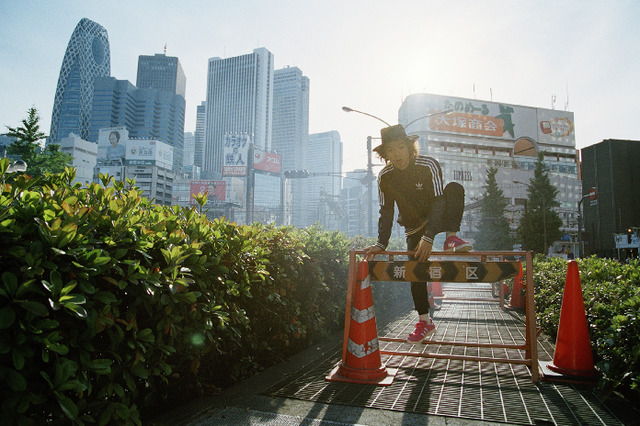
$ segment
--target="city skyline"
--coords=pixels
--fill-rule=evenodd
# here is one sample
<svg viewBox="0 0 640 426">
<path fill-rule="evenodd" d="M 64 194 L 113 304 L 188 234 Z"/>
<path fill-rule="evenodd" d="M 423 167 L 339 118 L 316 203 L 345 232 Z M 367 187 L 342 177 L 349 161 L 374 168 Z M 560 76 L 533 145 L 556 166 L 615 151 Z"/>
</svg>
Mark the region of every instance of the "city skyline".
<svg viewBox="0 0 640 426">
<path fill-rule="evenodd" d="M 634 119 L 634 103 L 639 84 L 634 73 L 640 59 L 636 22 L 640 16 L 640 6 L 630 1 L 617 1 L 615 7 L 596 1 L 564 1 L 546 5 L 533 1 L 510 3 L 495 1 L 458 3 L 455 9 L 444 3 L 417 1 L 397 2 L 297 2 L 293 1 L 228 3 L 196 1 L 163 4 L 149 1 L 88 4 L 76 0 L 58 4 L 37 0 L 20 3 L 4 2 L 0 19 L 0 49 L 4 58 L 0 73 L 5 100 L 0 107 L 0 125 L 18 126 L 32 105 L 40 111 L 42 129 L 48 134 L 58 73 L 70 35 L 81 18 L 89 18 L 107 29 L 111 47 L 111 75 L 118 79 L 136 81 L 138 56 L 162 53 L 166 44 L 168 56 L 178 56 L 187 78 L 185 131 L 195 131 L 197 106 L 206 99 L 207 61 L 213 57 L 227 58 L 247 54 L 262 46 L 274 54 L 275 69 L 296 65 L 310 80 L 310 134 L 338 130 L 344 145 L 345 171 L 366 167 L 366 136 L 379 136 L 380 123 L 364 116 L 343 113 L 343 105 L 374 114 L 394 124 L 402 101 L 412 93 L 430 93 L 546 108 L 565 109 L 575 112 L 577 149 L 592 145 L 604 139 L 640 139 L 640 123 Z"/>
</svg>

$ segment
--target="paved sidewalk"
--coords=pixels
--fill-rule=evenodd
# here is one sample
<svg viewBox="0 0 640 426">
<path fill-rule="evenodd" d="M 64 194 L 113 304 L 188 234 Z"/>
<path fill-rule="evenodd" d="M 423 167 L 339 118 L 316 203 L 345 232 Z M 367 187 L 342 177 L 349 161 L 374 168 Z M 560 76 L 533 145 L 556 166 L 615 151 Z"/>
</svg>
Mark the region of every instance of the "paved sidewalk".
<svg viewBox="0 0 640 426">
<path fill-rule="evenodd" d="M 529 368 L 520 365 L 383 355 L 383 362 L 389 367 L 398 368 L 398 373 L 391 386 L 376 386 L 324 381 L 324 377 L 341 358 L 342 332 L 330 340 L 307 350 L 276 366 L 226 391 L 220 396 L 205 397 L 177 409 L 152 422 L 156 425 L 343 425 L 352 424 L 371 425 L 420 424 L 449 425 L 536 424 L 595 424 L 610 425 L 623 424 L 597 398 L 590 387 L 546 382 L 532 383 Z M 437 328 L 433 340 L 484 340 L 508 342 L 524 340 L 524 321 L 518 312 L 500 309 L 497 303 L 477 301 L 449 301 L 445 298 L 441 309 L 433 313 Z M 395 350 L 399 345 L 412 351 L 419 350 L 435 353 L 455 353 L 478 356 L 487 349 L 381 342 L 381 348 Z M 378 324 L 379 336 L 404 338 L 413 328 L 415 313 L 408 312 L 384 324 Z M 540 360 L 552 360 L 554 346 L 542 339 L 538 340 Z M 462 293 L 449 290 L 444 295 L 459 297 Z M 463 295 L 476 298 L 475 291 L 467 291 Z"/>
</svg>

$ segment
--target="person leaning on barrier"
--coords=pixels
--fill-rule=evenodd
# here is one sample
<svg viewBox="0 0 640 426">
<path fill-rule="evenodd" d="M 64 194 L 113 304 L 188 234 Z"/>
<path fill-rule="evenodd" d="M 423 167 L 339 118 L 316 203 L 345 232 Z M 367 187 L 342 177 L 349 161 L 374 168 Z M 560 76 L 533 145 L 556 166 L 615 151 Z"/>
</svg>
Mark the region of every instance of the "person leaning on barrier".
<svg viewBox="0 0 640 426">
<path fill-rule="evenodd" d="M 367 259 L 372 259 L 376 254 L 385 250 L 390 239 L 394 216 L 394 205 L 398 208 L 398 223 L 405 228 L 407 250 L 416 252 L 411 258 L 420 261 L 426 261 L 430 256 L 435 236 L 441 232 L 446 232 L 445 251 L 453 251 L 466 252 L 472 249 L 472 245 L 458 237 L 464 206 L 464 188 L 460 184 L 452 182 L 444 186 L 442 173 L 440 165 L 435 159 L 418 153 L 419 147 L 417 136 L 408 136 L 401 124 L 381 129 L 381 145 L 373 149 L 387 165 L 379 172 L 378 183 L 380 206 L 377 243 L 365 249 Z M 411 291 L 414 303 L 419 319 L 414 331 L 406 338 L 409 343 L 420 342 L 435 331 L 435 326 L 429 314 L 428 288 L 426 282 L 411 282 Z"/>
</svg>

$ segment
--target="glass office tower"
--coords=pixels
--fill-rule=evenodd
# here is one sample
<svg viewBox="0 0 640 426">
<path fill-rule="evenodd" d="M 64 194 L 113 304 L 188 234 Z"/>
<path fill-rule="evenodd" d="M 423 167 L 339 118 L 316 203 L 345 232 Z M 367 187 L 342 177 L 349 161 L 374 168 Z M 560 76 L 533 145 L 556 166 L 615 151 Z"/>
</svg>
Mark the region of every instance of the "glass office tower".
<svg viewBox="0 0 640 426">
<path fill-rule="evenodd" d="M 77 25 L 68 44 L 62 63 L 55 95 L 51 123 L 49 142 L 56 142 L 72 133 L 79 135 L 83 139 L 88 140 L 94 90 L 94 81 L 96 77 L 106 77 L 110 75 L 110 50 L 107 31 L 104 27 L 84 17 Z"/>
</svg>

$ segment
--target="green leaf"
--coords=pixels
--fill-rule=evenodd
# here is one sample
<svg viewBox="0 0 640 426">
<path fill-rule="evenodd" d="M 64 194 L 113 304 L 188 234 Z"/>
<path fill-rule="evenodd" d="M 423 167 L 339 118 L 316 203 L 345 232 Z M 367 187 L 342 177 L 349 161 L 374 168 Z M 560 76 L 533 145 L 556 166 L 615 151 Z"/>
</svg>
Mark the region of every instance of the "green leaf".
<svg viewBox="0 0 640 426">
<path fill-rule="evenodd" d="M 155 337 L 152 330 L 150 328 L 146 328 L 142 330 L 140 330 L 137 334 L 137 338 L 138 340 L 147 342 L 152 343 L 155 341 Z"/>
<path fill-rule="evenodd" d="M 4 307 L 0 308 L 0 329 L 5 329 L 10 327 L 14 323 L 15 319 L 15 312 L 9 305 Z"/>
<path fill-rule="evenodd" d="M 74 303 L 65 303 L 63 306 L 68 309 L 75 313 L 78 317 L 82 318 L 86 318 L 87 316 L 87 312 L 83 307 L 78 305 Z"/>
<path fill-rule="evenodd" d="M 111 374 L 111 366 L 114 360 L 108 359 L 96 359 L 90 361 L 87 365 L 88 368 L 92 370 L 98 374 Z"/>
<path fill-rule="evenodd" d="M 4 285 L 8 291 L 8 295 L 14 296 L 18 288 L 18 280 L 15 274 L 14 274 L 10 272 L 4 272 L 2 275 L 2 280 Z"/>
<path fill-rule="evenodd" d="M 78 409 L 75 403 L 71 399 L 67 397 L 63 394 L 59 392 L 55 391 L 54 394 L 61 408 L 67 417 L 72 420 L 76 419 L 78 415 Z"/>
<path fill-rule="evenodd" d="M 53 342 L 46 342 L 46 347 L 50 350 L 59 354 L 64 355 L 68 353 L 69 352 L 69 348 L 65 345 L 59 343 Z"/>
<path fill-rule="evenodd" d="M 131 367 L 131 372 L 138 377 L 144 379 L 148 379 L 149 377 L 149 372 L 146 366 L 141 363 L 139 363 Z"/>
<path fill-rule="evenodd" d="M 9 368 L 5 368 L 6 376 L 6 381 L 9 387 L 15 392 L 21 392 L 26 391 L 27 387 L 27 382 L 21 373 Z"/>
<path fill-rule="evenodd" d="M 25 359 L 22 353 L 21 353 L 16 349 L 15 348 L 12 352 L 13 364 L 17 371 L 18 370 L 22 370 L 22 367 L 23 369 L 25 363 Z"/>
<path fill-rule="evenodd" d="M 48 315 L 49 310 L 46 306 L 38 302 L 21 300 L 16 302 L 19 306 L 35 315 L 44 317 Z"/>
<path fill-rule="evenodd" d="M 102 426 L 109 424 L 112 416 L 112 410 L 110 406 L 107 406 L 100 418 L 97 425 Z"/>
<path fill-rule="evenodd" d="M 72 303 L 77 304 L 82 304 L 86 303 L 86 299 L 84 296 L 77 294 L 70 294 L 72 295 L 67 295 L 60 297 L 59 302 L 59 303 L 64 304 Z"/>
<path fill-rule="evenodd" d="M 111 304 L 117 302 L 117 298 L 115 296 L 112 292 L 104 291 L 100 291 L 93 296 L 93 298 L 98 300 L 104 304 L 106 305 Z"/>
</svg>

